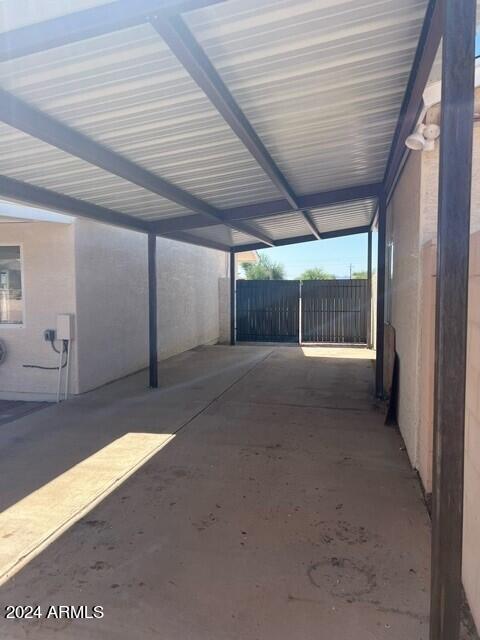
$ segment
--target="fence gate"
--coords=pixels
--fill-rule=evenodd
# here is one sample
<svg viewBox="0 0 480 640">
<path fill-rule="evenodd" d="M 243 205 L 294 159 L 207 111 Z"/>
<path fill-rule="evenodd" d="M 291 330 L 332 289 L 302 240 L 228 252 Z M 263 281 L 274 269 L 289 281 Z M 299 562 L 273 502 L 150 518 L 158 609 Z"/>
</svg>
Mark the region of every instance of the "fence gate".
<svg viewBox="0 0 480 640">
<path fill-rule="evenodd" d="M 367 310 L 370 303 L 367 299 L 367 280 L 351 280 L 325 280 L 305 281 L 300 285 L 300 281 L 282 280 L 238 280 L 236 298 L 236 337 L 237 341 L 282 342 L 300 342 L 337 343 L 367 343 Z M 301 325 L 299 324 L 300 308 L 301 297 Z"/>
<path fill-rule="evenodd" d="M 236 284 L 237 288 L 236 301 L 236 315 L 237 341 L 286 342 L 299 342 L 299 281 L 285 280 L 238 280 Z"/>
<path fill-rule="evenodd" d="M 304 281 L 301 288 L 302 306 L 302 342 L 355 343 L 367 343 L 367 310 L 370 303 L 367 299 L 367 280 L 351 280 L 326 280 Z"/>
</svg>

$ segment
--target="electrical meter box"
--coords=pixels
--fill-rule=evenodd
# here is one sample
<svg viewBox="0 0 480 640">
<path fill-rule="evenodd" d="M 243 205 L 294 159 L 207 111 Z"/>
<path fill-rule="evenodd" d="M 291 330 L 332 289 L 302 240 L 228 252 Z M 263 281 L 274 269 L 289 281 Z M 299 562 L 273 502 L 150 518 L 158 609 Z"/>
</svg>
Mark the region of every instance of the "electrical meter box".
<svg viewBox="0 0 480 640">
<path fill-rule="evenodd" d="M 73 314 L 57 314 L 56 339 L 59 340 L 67 340 L 71 341 L 73 338 Z"/>
</svg>

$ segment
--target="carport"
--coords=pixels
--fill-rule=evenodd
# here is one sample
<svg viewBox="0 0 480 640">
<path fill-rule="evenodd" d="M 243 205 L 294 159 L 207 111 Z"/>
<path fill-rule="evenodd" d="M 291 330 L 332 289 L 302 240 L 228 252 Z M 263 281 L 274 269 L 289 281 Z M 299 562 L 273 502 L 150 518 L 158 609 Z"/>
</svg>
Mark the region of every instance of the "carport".
<svg viewBox="0 0 480 640">
<path fill-rule="evenodd" d="M 423 112 L 422 95 L 442 42 L 442 106 L 435 387 L 436 441 L 434 463 L 431 640 L 453 640 L 458 637 L 461 591 L 463 444 L 467 290 L 473 100 L 475 1 L 375 0 L 369 3 L 319 1 L 281 2 L 189 0 L 93 2 L 73 1 L 67 15 L 63 3 L 51 3 L 41 17 L 16 10 L 17 2 L 6 0 L 0 46 L 0 143 L 2 147 L 0 196 L 148 233 L 149 244 L 150 387 L 157 387 L 155 252 L 157 235 L 229 252 L 233 268 L 237 251 L 367 232 L 378 229 L 378 281 L 376 395 L 383 398 L 385 243 L 385 212 L 405 159 L 405 141 Z"/>
</svg>

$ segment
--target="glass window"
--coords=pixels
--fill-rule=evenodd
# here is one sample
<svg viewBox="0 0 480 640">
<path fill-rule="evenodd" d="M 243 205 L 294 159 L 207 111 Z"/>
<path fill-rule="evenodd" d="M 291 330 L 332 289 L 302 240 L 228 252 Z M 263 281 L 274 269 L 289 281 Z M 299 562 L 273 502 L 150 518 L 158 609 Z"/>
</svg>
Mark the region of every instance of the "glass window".
<svg viewBox="0 0 480 640">
<path fill-rule="evenodd" d="M 13 324 L 17 325 L 23 323 L 23 305 L 21 264 L 20 246 L 0 246 L 0 324 Z"/>
</svg>

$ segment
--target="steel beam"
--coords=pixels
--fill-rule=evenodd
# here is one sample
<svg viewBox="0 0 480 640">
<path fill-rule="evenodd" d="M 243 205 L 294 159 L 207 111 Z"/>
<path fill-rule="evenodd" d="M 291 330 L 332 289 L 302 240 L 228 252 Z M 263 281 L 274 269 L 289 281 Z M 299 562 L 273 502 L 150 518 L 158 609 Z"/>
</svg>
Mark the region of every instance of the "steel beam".
<svg viewBox="0 0 480 640">
<path fill-rule="evenodd" d="M 141 219 L 78 199 L 43 188 L 26 183 L 4 176 L 0 176 L 0 197 L 12 201 L 30 204 L 34 206 L 52 211 L 79 216 L 102 223 L 145 233 L 149 232 L 149 225 Z"/>
<path fill-rule="evenodd" d="M 415 126 L 423 106 L 423 95 L 442 36 L 442 7 L 444 0 L 430 0 L 428 6 L 406 89 L 395 131 L 391 147 L 383 182 L 388 199 L 394 185 L 405 155 L 408 151 L 405 146 L 405 140 Z"/>
<path fill-rule="evenodd" d="M 319 208 L 345 202 L 377 197 L 381 190 L 381 185 L 376 183 L 348 187 L 340 189 L 298 196 L 299 204 L 306 209 Z M 268 217 L 292 212 L 293 210 L 286 200 L 276 200 L 250 205 L 245 205 L 224 210 L 220 215 L 222 222 L 226 224 L 234 222 L 253 221 L 258 218 Z M 175 231 L 186 230 L 219 224 L 202 215 L 189 215 L 151 222 L 151 229 L 159 233 L 167 233 Z"/>
<path fill-rule="evenodd" d="M 35 108 L 4 90 L 0 88 L 0 120 L 13 127 L 104 170 L 109 172 L 188 209 L 214 217 L 216 212 L 215 208 L 164 180 L 151 172 L 146 170 L 108 148 Z"/>
<path fill-rule="evenodd" d="M 462 554 L 466 366 L 471 191 L 474 96 L 474 65 L 476 10 L 476 0 L 448 0 L 443 3 L 442 24 L 443 32 L 440 160 L 438 204 L 436 322 L 434 396 L 434 445 L 432 507 L 432 542 L 430 640 L 458 640 L 460 632 L 460 618 L 462 591 Z"/>
<path fill-rule="evenodd" d="M 266 173 L 282 195 L 294 209 L 298 208 L 296 197 L 291 187 L 231 94 L 215 68 L 182 19 L 179 15 L 170 17 L 159 16 L 151 21 L 152 26 L 159 34 L 188 73 L 209 99 L 216 109 Z"/>
<path fill-rule="evenodd" d="M 204 247 L 226 252 L 230 252 L 230 246 L 219 242 L 191 234 L 187 232 L 178 232 L 165 235 L 164 237 L 181 242 L 195 245 Z M 262 243 L 261 246 L 264 247 L 268 246 Z"/>
<path fill-rule="evenodd" d="M 370 227 L 368 231 L 367 252 L 367 315 L 367 345 L 370 349 L 372 346 L 372 313 L 371 315 L 372 307 L 372 230 Z"/>
<path fill-rule="evenodd" d="M 157 340 L 157 286 L 156 263 L 156 234 L 148 234 L 148 307 L 149 329 L 149 386 L 152 388 L 158 388 L 158 363 Z"/>
<path fill-rule="evenodd" d="M 334 231 L 328 232 L 321 232 L 320 236 L 322 240 L 335 238 L 364 233 L 368 233 L 370 226 L 368 225 L 362 225 L 364 226 L 359 226 L 351 228 Z"/>
<path fill-rule="evenodd" d="M 309 235 L 299 236 L 285 239 L 275 240 L 275 246 L 285 246 L 291 244 L 303 243 L 305 242 L 316 241 L 317 239 L 314 235 L 310 234 Z M 232 248 L 236 253 L 246 251 L 262 249 L 266 248 L 264 244 L 260 243 L 246 243 L 248 244 L 237 245 Z"/>
<path fill-rule="evenodd" d="M 367 224 L 366 226 L 356 227 L 337 231 L 322 233 L 320 235 L 321 239 L 328 239 L 363 233 L 367 233 L 370 227 Z M 299 236 L 275 240 L 275 246 L 283 246 L 300 243 L 315 241 L 318 239 L 311 233 L 310 235 Z M 266 248 L 264 244 L 260 243 L 253 243 L 249 244 L 245 244 L 234 246 L 233 249 L 237 253 L 242 251 L 255 250 Z"/>
<path fill-rule="evenodd" d="M 219 113 L 251 154 L 257 163 L 263 170 L 280 193 L 294 210 L 299 209 L 298 199 L 293 189 L 248 120 L 204 51 L 179 15 L 169 16 L 164 15 L 152 20 L 152 25 L 166 43 L 185 69 L 209 99 Z M 300 215 L 304 218 L 314 235 L 318 236 L 318 230 L 308 211 L 300 210 Z"/>
<path fill-rule="evenodd" d="M 379 199 L 378 218 L 377 284 L 377 316 L 376 339 L 376 369 L 375 384 L 376 396 L 380 399 L 384 399 L 384 334 L 385 312 L 385 289 L 386 267 L 386 228 L 387 206 L 386 194 L 382 194 Z"/>
<path fill-rule="evenodd" d="M 0 120 L 11 126 L 108 172 L 124 179 L 183 207 L 200 213 L 207 217 L 215 224 L 221 223 L 266 242 L 270 241 L 263 233 L 257 234 L 254 228 L 244 222 L 226 223 L 222 221 L 220 211 L 206 202 L 179 188 L 72 128 L 58 121 L 4 90 L 0 88 Z M 151 232 L 160 233 L 153 228 Z"/>
<path fill-rule="evenodd" d="M 13 30 L 0 34 L 0 62 L 13 59 L 87 39 L 107 34 L 119 30 L 135 26 L 147 22 L 152 15 L 173 15 L 217 4 L 226 0 L 118 0 L 99 6 L 93 7 Z"/>
<path fill-rule="evenodd" d="M 305 220 L 312 233 L 317 239 L 321 239 L 321 235 L 316 224 L 311 215 L 309 211 L 305 210 L 302 213 Z"/>
<path fill-rule="evenodd" d="M 231 250 L 230 253 L 230 344 L 233 346 L 236 342 L 236 333 L 235 329 L 236 325 L 236 315 L 235 317 L 236 309 L 236 260 L 235 251 Z"/>
</svg>

